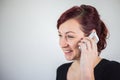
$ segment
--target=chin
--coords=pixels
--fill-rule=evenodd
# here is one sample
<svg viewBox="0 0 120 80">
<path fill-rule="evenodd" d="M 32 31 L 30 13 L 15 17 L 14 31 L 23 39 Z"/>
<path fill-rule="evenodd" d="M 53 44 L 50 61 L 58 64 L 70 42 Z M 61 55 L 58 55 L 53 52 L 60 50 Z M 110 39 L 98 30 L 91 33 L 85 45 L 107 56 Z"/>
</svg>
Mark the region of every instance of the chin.
<svg viewBox="0 0 120 80">
<path fill-rule="evenodd" d="M 68 61 L 74 61 L 71 59 L 65 59 Z"/>
<path fill-rule="evenodd" d="M 75 60 L 71 57 L 66 57 L 68 56 L 65 57 L 67 61 L 72 61 Z"/>
<path fill-rule="evenodd" d="M 65 57 L 67 61 L 68 60 L 69 61 L 80 60 L 80 54 L 79 56 L 73 57 L 66 57 L 68 56 Z"/>
</svg>

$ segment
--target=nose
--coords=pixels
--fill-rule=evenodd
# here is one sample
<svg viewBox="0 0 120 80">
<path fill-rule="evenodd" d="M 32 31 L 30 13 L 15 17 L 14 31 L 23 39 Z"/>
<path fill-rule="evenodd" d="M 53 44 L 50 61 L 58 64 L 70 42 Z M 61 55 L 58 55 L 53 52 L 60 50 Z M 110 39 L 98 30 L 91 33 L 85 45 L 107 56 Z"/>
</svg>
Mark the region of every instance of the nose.
<svg viewBox="0 0 120 80">
<path fill-rule="evenodd" d="M 60 42 L 60 46 L 63 48 L 69 47 L 67 46 L 69 45 L 67 40 L 64 38 L 62 38 L 58 41 Z"/>
</svg>

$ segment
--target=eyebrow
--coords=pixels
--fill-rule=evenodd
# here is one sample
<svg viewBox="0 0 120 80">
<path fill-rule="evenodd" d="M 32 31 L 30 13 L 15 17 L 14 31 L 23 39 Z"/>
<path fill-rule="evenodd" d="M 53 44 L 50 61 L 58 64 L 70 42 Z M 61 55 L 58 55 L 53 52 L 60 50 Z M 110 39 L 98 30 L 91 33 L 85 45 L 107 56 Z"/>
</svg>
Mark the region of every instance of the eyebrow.
<svg viewBox="0 0 120 80">
<path fill-rule="evenodd" d="M 72 33 L 76 33 L 72 31 L 69 31 L 64 34 Z M 58 33 L 61 33 L 59 30 Z"/>
<path fill-rule="evenodd" d="M 71 33 L 76 33 L 72 31 L 68 31 L 67 33 L 66 31 L 66 34 Z"/>
</svg>

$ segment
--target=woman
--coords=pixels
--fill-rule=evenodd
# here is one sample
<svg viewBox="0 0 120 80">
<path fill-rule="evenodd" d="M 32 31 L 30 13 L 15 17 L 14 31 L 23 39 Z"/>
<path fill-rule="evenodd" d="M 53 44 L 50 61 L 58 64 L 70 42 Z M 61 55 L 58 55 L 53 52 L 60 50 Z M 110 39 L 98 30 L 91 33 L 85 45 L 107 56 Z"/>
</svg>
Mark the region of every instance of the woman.
<svg viewBox="0 0 120 80">
<path fill-rule="evenodd" d="M 82 5 L 79 7 L 80 6 L 75 6 L 66 11 L 62 14 L 58 20 L 57 25 L 58 32 L 59 34 L 59 42 L 62 49 L 67 60 L 72 61 L 71 63 L 66 63 L 58 67 L 57 71 L 57 75 L 56 80 L 120 80 L 120 63 L 114 61 L 110 61 L 106 59 L 101 58 L 99 55 L 100 55 L 102 50 L 105 49 L 106 45 L 106 39 L 108 32 L 108 31 L 105 25 L 101 19 L 97 11 L 93 6 L 87 5 Z M 93 39 L 88 36 L 93 32 L 95 32 L 99 39 L 98 43 L 96 43 L 96 39 L 94 35 Z"/>
</svg>

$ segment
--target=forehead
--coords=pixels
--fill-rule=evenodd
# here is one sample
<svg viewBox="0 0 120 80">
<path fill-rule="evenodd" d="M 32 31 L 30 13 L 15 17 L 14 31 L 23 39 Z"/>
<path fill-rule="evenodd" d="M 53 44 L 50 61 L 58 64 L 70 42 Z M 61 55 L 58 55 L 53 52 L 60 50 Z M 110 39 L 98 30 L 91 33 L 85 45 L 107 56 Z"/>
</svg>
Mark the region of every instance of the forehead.
<svg viewBox="0 0 120 80">
<path fill-rule="evenodd" d="M 57 30 L 61 33 L 64 33 L 70 31 L 77 33 L 77 32 L 81 32 L 82 30 L 81 29 L 82 25 L 80 25 L 75 19 L 72 19 L 68 20 L 60 25 L 59 30 Z"/>
</svg>

